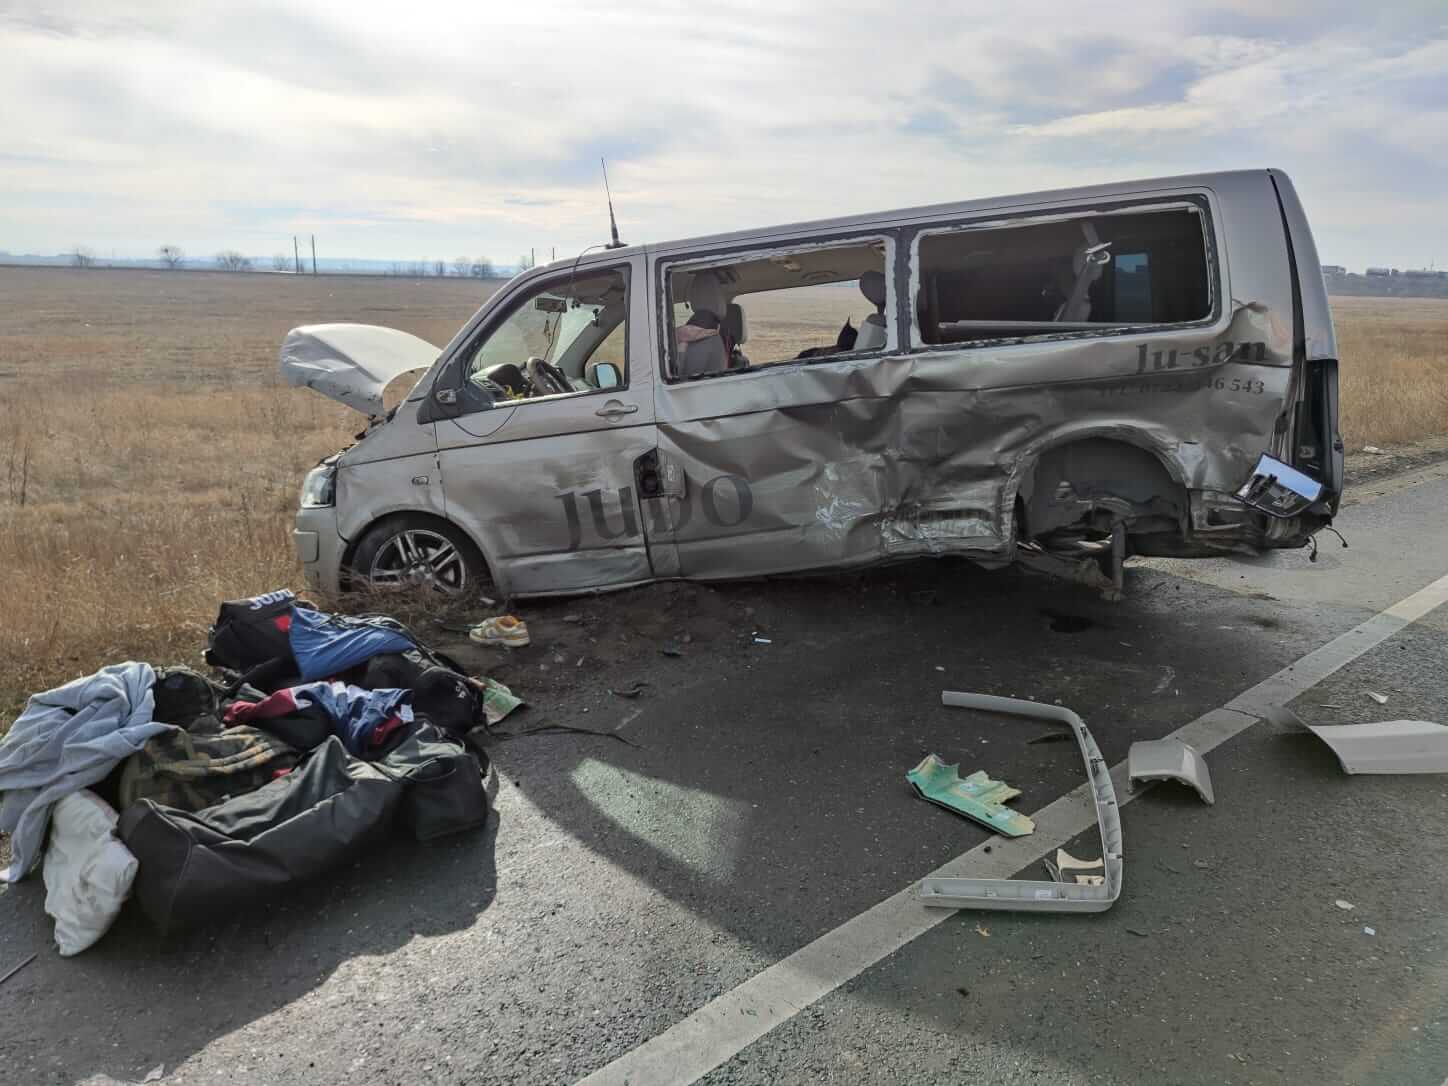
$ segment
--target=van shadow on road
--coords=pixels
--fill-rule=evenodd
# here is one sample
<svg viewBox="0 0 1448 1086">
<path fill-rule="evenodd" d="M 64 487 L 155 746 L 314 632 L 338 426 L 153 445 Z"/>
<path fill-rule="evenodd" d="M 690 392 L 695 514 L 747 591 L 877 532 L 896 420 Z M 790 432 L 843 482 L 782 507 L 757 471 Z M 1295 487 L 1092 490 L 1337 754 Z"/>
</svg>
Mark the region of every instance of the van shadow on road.
<svg viewBox="0 0 1448 1086">
<path fill-rule="evenodd" d="M 366 974 L 366 984 L 352 984 L 311 1031 L 364 1030 L 376 1014 L 374 1001 L 386 1001 L 405 983 L 409 945 L 469 928 L 492 903 L 496 893 L 495 849 L 500 820 L 496 812 L 482 831 L 420 845 L 398 834 L 377 843 L 357 863 L 276 903 L 243 909 L 192 932 L 161 938 L 132 902 L 113 928 L 95 947 L 71 959 L 60 959 L 51 943 L 51 920 L 43 913 L 44 887 L 38 875 L 0 894 L 0 961 L 19 960 L 38 950 L 39 958 L 0 989 L 0 1052 L 5 1052 L 3 1080 L 30 1083 L 81 1082 L 96 1074 L 136 1082 L 158 1064 L 169 1071 L 217 1038 L 287 1007 L 341 973 Z M 291 1058 L 290 1072 L 305 1080 L 305 1068 Z"/>
</svg>

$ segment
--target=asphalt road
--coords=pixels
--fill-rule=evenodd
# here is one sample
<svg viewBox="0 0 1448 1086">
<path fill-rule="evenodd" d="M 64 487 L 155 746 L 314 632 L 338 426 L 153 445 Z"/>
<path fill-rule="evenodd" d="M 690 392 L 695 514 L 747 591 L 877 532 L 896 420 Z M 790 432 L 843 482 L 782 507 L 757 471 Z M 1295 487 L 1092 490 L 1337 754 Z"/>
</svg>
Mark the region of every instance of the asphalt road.
<svg viewBox="0 0 1448 1086">
<path fill-rule="evenodd" d="M 1020 787 L 1017 809 L 1034 812 L 1081 783 L 1073 744 L 1026 742 L 1046 730 L 940 707 L 942 688 L 1060 701 L 1084 716 L 1109 763 L 1123 760 L 1131 741 L 1170 733 L 1448 572 L 1448 472 L 1433 469 L 1366 487 L 1339 520 L 1350 549 L 1325 536 L 1317 563 L 1300 551 L 1256 560 L 1138 564 L 1122 604 L 1030 577 L 929 562 L 859 576 L 713 587 L 669 586 L 526 608 L 536 644 L 515 654 L 470 657 L 532 700 L 519 727 L 552 722 L 614 732 L 630 741 L 566 733 L 532 734 L 493 745 L 497 815 L 485 832 L 423 846 L 398 838 L 351 868 L 273 907 L 217 917 L 212 927 L 162 941 L 129 912 L 100 945 L 72 960 L 55 955 L 39 880 L 0 889 L 0 972 L 36 950 L 40 958 L 0 987 L 0 1083 L 138 1082 L 158 1066 L 168 1083 L 571 1083 L 607 1065 L 990 835 L 914 797 L 903 775 L 929 751 Z M 1448 1075 L 1448 777 L 1346 777 L 1318 741 L 1259 723 L 1209 754 L 1217 805 L 1165 784 L 1123 806 L 1126 886 L 1117 906 L 1098 917 L 956 913 L 725 1059 L 703 1082 L 1382 1083 L 1440 1086 Z M 1299 696 L 1296 709 L 1313 720 L 1448 719 L 1448 613 L 1440 608 Z M 1079 857 L 1100 854 L 1091 833 L 1066 846 Z M 608 693 L 637 681 L 649 683 L 635 700 Z"/>
</svg>

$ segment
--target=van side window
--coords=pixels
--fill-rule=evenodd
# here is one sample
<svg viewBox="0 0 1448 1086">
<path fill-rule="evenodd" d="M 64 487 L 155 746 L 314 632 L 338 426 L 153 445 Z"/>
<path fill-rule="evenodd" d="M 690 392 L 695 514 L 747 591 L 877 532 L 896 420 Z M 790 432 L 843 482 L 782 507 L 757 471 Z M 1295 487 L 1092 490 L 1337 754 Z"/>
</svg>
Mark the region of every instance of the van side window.
<svg viewBox="0 0 1448 1086">
<path fill-rule="evenodd" d="M 929 230 L 919 237 L 915 307 L 917 343 L 948 344 L 1201 321 L 1211 316 L 1211 294 L 1205 240 L 1206 219 L 1198 208 L 1175 206 L 1159 211 L 1096 214 L 1016 225 Z"/>
<path fill-rule="evenodd" d="M 855 352 L 884 350 L 887 345 L 887 257 L 885 240 L 870 239 L 850 244 L 779 251 L 742 260 L 676 267 L 667 272 L 667 310 L 670 319 L 669 354 L 671 375 L 684 379 L 713 376 L 802 360 L 814 360 Z"/>
<path fill-rule="evenodd" d="M 501 323 L 494 323 L 472 347 L 465 371 L 467 380 L 489 391 L 495 399 L 525 400 L 581 394 L 621 386 L 627 383 L 626 353 L 628 298 L 627 269 L 611 269 L 566 276 L 537 285 L 511 304 Z"/>
</svg>

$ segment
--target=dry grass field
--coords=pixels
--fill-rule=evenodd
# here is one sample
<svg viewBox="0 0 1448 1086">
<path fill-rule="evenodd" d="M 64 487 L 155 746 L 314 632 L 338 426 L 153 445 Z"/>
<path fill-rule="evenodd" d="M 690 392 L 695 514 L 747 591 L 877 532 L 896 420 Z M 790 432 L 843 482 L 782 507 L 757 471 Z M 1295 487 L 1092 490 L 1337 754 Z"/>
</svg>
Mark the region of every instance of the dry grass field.
<svg viewBox="0 0 1448 1086">
<path fill-rule="evenodd" d="M 313 393 L 283 386 L 276 374 L 277 349 L 287 330 L 301 323 L 337 320 L 395 325 L 442 345 L 497 284 L 466 280 L 432 280 L 0 268 L 0 550 L 6 574 L 0 581 L 0 723 L 12 719 L 27 693 L 124 659 L 195 663 L 217 601 L 282 586 L 298 587 L 299 571 L 290 548 L 290 518 L 302 473 L 361 429 L 362 417 Z"/>
<path fill-rule="evenodd" d="M 1341 424 L 1349 451 L 1367 445 L 1395 445 L 1448 434 L 1448 299 L 1336 297 L 1331 299 L 1341 358 Z"/>
<path fill-rule="evenodd" d="M 286 331 L 297 324 L 333 320 L 388 324 L 444 344 L 496 285 L 473 281 L 0 268 L 0 669 L 0 731 L 29 693 L 122 659 L 196 663 L 216 602 L 299 582 L 289 536 L 299 480 L 307 468 L 348 441 L 362 417 L 316 395 L 282 386 L 275 373 L 277 348 Z M 1448 302 L 1353 298 L 1335 302 L 1343 359 L 1343 422 L 1350 446 L 1404 442 L 1448 431 Z M 830 343 L 847 314 L 857 323 L 868 308 L 854 291 L 819 287 L 817 307 L 791 324 L 762 308 L 750 312 L 757 332 L 746 349 L 757 359 L 789 356 L 802 347 Z"/>
</svg>

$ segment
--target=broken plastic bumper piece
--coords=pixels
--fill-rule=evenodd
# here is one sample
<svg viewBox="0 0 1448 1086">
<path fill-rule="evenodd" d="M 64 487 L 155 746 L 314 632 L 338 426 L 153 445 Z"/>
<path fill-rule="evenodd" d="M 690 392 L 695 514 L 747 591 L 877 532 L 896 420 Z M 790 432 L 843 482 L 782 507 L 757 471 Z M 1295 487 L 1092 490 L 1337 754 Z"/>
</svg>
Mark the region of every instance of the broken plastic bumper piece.
<svg viewBox="0 0 1448 1086">
<path fill-rule="evenodd" d="M 1139 781 L 1176 780 L 1193 788 L 1208 805 L 1214 804 L 1214 796 L 1209 771 L 1204 759 L 1194 748 L 1178 739 L 1167 738 L 1153 741 L 1139 741 L 1132 744 L 1128 753 L 1128 779 L 1134 785 Z"/>
<path fill-rule="evenodd" d="M 1005 801 L 1020 795 L 1020 790 L 1000 781 L 993 780 L 983 771 L 977 771 L 962 779 L 955 764 L 947 765 L 933 752 L 905 776 L 923 799 L 966 816 L 1008 837 L 1024 836 L 1035 831 L 1034 823 L 1026 816 L 1005 806 Z"/>
<path fill-rule="evenodd" d="M 1448 726 L 1422 720 L 1401 720 L 1345 725 L 1317 725 L 1307 723 L 1289 708 L 1279 705 L 1268 708 L 1262 717 L 1289 730 L 1310 732 L 1330 747 L 1346 774 L 1415 774 L 1448 773 Z"/>
<path fill-rule="evenodd" d="M 1119 812 L 1109 769 L 1080 716 L 1065 707 L 996 696 L 946 691 L 941 697 L 944 705 L 1046 720 L 1069 728 L 1080 749 L 1088 778 L 1085 790 L 1094 805 L 1102 842 L 1103 881 L 1100 885 L 1007 879 L 928 877 L 920 883 L 919 896 L 923 903 L 933 907 L 1052 912 L 1098 912 L 1108 910 L 1121 893 L 1123 870 L 1122 836 Z"/>
<path fill-rule="evenodd" d="M 1297 516 L 1315 503 L 1322 496 L 1323 484 L 1290 466 L 1263 453 L 1252 475 L 1234 496 L 1247 505 L 1278 519 Z"/>
</svg>

